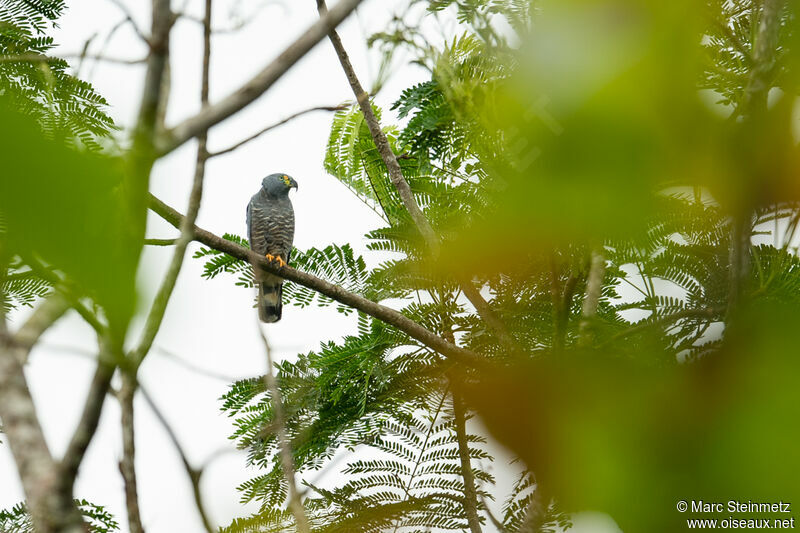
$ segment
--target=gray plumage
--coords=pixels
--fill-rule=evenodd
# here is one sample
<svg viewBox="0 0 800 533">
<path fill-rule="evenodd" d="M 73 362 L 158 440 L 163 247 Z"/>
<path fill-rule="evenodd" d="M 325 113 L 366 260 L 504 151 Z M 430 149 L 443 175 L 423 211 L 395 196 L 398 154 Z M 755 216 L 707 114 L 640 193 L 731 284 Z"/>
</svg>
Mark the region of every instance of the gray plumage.
<svg viewBox="0 0 800 533">
<path fill-rule="evenodd" d="M 280 173 L 269 175 L 263 179 L 261 190 L 252 197 L 247 207 L 248 240 L 252 250 L 262 256 L 273 256 L 276 262 L 280 258 L 285 264 L 289 262 L 294 236 L 294 210 L 287 194 L 291 188 L 297 189 L 297 182 L 288 175 Z M 256 282 L 258 289 L 258 298 L 257 305 L 260 319 L 264 322 L 277 322 L 281 317 L 282 278 L 262 271 L 256 271 Z"/>
</svg>

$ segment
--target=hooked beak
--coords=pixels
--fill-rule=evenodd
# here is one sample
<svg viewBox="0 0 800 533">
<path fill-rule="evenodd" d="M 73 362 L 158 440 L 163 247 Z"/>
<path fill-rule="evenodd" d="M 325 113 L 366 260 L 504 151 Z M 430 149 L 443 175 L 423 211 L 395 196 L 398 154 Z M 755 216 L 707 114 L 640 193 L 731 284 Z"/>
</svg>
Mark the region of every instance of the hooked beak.
<svg viewBox="0 0 800 533">
<path fill-rule="evenodd" d="M 290 184 L 290 188 L 295 188 L 293 189 L 298 190 L 298 186 L 297 182 L 293 179 L 291 179 Z"/>
</svg>

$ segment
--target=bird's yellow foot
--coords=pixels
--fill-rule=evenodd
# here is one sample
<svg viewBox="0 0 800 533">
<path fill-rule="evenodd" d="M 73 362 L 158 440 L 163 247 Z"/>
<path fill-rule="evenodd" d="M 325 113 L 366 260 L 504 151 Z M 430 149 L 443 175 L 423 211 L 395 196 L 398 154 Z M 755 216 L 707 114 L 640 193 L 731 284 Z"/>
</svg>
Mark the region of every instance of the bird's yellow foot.
<svg viewBox="0 0 800 533">
<path fill-rule="evenodd" d="M 271 262 L 273 261 L 277 262 L 279 267 L 283 267 L 287 266 L 287 263 L 279 256 L 275 256 L 271 254 L 265 254 L 265 258 Z"/>
</svg>

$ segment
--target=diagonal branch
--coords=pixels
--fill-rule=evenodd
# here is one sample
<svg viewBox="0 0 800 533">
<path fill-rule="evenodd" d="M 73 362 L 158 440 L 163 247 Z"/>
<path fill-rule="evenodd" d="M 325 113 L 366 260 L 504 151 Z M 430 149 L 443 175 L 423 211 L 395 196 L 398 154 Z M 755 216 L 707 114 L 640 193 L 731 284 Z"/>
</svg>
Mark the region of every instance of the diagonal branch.
<svg viewBox="0 0 800 533">
<path fill-rule="evenodd" d="M 152 411 L 161 424 L 177 451 L 181 459 L 183 465 L 192 485 L 194 498 L 196 506 L 205 530 L 209 533 L 214 533 L 214 528 L 212 526 L 204 505 L 200 488 L 200 482 L 204 470 L 203 468 L 197 469 L 191 466 L 185 453 L 175 433 L 160 410 L 159 410 L 150 396 L 141 385 L 139 389 Z"/>
<path fill-rule="evenodd" d="M 296 474 L 292 450 L 286 429 L 286 417 L 280 393 L 273 369 L 274 363 L 272 358 L 271 347 L 258 322 L 258 332 L 263 343 L 266 355 L 267 369 L 264 378 L 266 387 L 269 392 L 274 414 L 274 430 L 279 446 L 279 451 L 284 477 L 287 483 L 289 497 L 288 506 L 295 519 L 297 533 L 310 533 L 310 526 L 296 484 Z"/>
<path fill-rule="evenodd" d="M 469 350 L 454 345 L 395 310 L 372 301 L 312 275 L 287 266 L 280 267 L 248 249 L 195 226 L 193 232 L 193 239 L 211 248 L 252 264 L 270 273 L 316 291 L 339 302 L 359 310 L 394 327 L 439 353 L 456 361 L 475 367 L 486 366 L 486 359 Z M 174 227 L 179 227 L 185 217 L 152 195 L 150 199 L 150 208 Z"/>
<path fill-rule="evenodd" d="M 196 115 L 185 120 L 161 136 L 157 143 L 157 151 L 163 155 L 173 150 L 187 141 L 241 110 L 255 100 L 269 88 L 334 28 L 341 22 L 360 4 L 362 0 L 341 0 L 326 16 L 313 25 L 275 59 L 251 79 L 235 91 L 220 101 L 202 110 Z"/>
<path fill-rule="evenodd" d="M 229 153 L 254 140 L 264 134 L 276 128 L 285 124 L 294 119 L 309 113 L 317 111 L 328 111 L 332 112 L 346 109 L 346 106 L 341 105 L 339 106 L 319 106 L 300 111 L 289 116 L 276 123 L 267 126 L 259 131 L 236 143 L 224 149 L 214 152 L 209 153 L 209 158 L 215 157 Z"/>
<path fill-rule="evenodd" d="M 97 429 L 105 398 L 110 388 L 111 382 L 115 369 L 115 365 L 110 363 L 112 356 L 108 348 L 108 344 L 102 337 L 98 337 L 100 347 L 97 365 L 84 406 L 82 415 L 70 441 L 67 449 L 59 465 L 59 474 L 60 482 L 71 492 L 81 464 L 90 443 Z"/>
<path fill-rule="evenodd" d="M 331 29 L 328 35 L 340 62 L 367 124 L 375 145 L 387 169 L 391 183 L 394 185 L 405 207 L 426 243 L 434 258 L 438 257 L 440 250 L 440 243 L 438 237 L 416 201 L 403 173 L 396 156 L 393 152 L 389 143 L 372 108 L 369 95 L 364 89 L 359 80 L 341 40 L 335 29 Z M 464 294 L 473 305 L 481 318 L 495 333 L 503 345 L 512 352 L 519 352 L 520 348 L 505 326 L 469 279 L 457 279 Z M 325 0 L 317 0 L 317 6 L 321 17 L 327 16 L 328 12 Z"/>
<path fill-rule="evenodd" d="M 31 316 L 19 329 L 13 336 L 13 342 L 15 350 L 15 354 L 21 364 L 25 364 L 32 348 L 34 347 L 46 330 L 50 328 L 69 308 L 69 301 L 61 294 L 56 291 L 39 304 Z"/>
<path fill-rule="evenodd" d="M 141 40 L 145 43 L 149 45 L 150 41 L 144 33 L 136 22 L 127 6 L 120 0 L 110 0 L 123 14 L 125 18 L 124 20 L 130 24 L 134 31 Z"/>
</svg>

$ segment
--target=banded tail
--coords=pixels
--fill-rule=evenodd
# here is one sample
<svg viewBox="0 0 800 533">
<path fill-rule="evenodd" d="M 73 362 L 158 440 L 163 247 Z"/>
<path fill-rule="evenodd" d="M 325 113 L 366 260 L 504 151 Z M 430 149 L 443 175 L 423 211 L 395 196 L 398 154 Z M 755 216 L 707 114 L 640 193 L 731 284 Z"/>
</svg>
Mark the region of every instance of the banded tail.
<svg viewBox="0 0 800 533">
<path fill-rule="evenodd" d="M 260 282 L 258 288 L 258 310 L 260 320 L 266 323 L 273 323 L 281 320 L 282 308 L 282 283 L 274 283 Z"/>
</svg>

